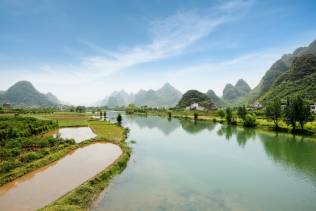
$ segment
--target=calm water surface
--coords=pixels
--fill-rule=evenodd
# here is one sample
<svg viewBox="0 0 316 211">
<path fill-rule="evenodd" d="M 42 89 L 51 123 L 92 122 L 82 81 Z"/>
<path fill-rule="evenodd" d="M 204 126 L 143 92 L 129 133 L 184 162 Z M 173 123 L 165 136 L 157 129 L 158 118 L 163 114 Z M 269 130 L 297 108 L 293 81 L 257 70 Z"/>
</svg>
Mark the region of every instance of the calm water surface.
<svg viewBox="0 0 316 211">
<path fill-rule="evenodd" d="M 14 211 L 35 210 L 55 200 L 94 176 L 99 172 L 103 170 L 120 156 L 122 152 L 119 146 L 107 143 L 95 143 L 79 149 L 70 154 L 58 161 L 17 179 L 0 187 L 0 211 Z"/>
<path fill-rule="evenodd" d="M 147 117 L 123 116 L 125 125 L 131 129 L 129 139 L 137 141 L 133 146 L 133 155 L 126 170 L 120 175 L 115 177 L 109 188 L 103 192 L 94 205 L 93 210 L 129 211 L 144 210 L 238 210 L 288 210 L 316 210 L 316 143 L 306 139 L 285 134 L 279 134 L 263 131 L 245 129 L 204 122 L 195 122 L 188 120 L 180 120 L 174 119 L 170 121 L 157 117 Z"/>
<path fill-rule="evenodd" d="M 90 127 L 72 127 L 68 128 L 60 128 L 55 136 L 60 136 L 61 138 L 68 139 L 74 139 L 76 143 L 79 143 L 85 140 L 87 140 L 96 137 L 96 136 L 95 132 L 94 134 Z"/>
</svg>

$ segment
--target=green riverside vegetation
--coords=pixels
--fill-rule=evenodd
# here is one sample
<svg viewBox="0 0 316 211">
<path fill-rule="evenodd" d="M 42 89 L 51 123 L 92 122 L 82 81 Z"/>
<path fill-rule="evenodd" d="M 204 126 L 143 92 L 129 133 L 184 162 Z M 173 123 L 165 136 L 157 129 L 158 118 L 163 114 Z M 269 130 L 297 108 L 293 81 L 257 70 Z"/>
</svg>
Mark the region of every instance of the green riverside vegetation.
<svg viewBox="0 0 316 211">
<path fill-rule="evenodd" d="M 58 159 L 59 159 L 64 151 L 75 144 L 74 140 L 66 140 L 58 138 L 48 137 L 42 137 L 39 135 L 58 128 L 58 126 L 56 122 L 49 120 L 41 120 L 30 117 L 12 117 L 7 116 L 5 117 L 0 117 L 0 185 L 7 183 L 29 172 Z"/>
</svg>

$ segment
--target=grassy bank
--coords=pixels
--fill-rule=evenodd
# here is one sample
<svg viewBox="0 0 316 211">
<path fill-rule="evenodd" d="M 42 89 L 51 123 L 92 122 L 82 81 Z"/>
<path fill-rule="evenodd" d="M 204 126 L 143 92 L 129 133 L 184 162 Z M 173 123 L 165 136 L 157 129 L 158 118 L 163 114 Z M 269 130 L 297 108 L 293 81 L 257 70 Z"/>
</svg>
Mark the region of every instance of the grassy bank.
<svg viewBox="0 0 316 211">
<path fill-rule="evenodd" d="M 120 141 L 109 141 L 102 138 L 98 138 L 93 141 L 102 142 L 108 142 L 116 144 L 120 146 L 123 152 L 121 156 L 110 166 L 99 173 L 94 177 L 84 183 L 75 189 L 66 194 L 50 204 L 39 210 L 51 211 L 49 210 L 86 210 L 90 207 L 92 203 L 97 197 L 108 185 L 111 179 L 116 175 L 122 172 L 125 168 L 130 157 L 131 152 L 131 148 L 127 144 L 125 141 L 125 138 Z"/>
</svg>

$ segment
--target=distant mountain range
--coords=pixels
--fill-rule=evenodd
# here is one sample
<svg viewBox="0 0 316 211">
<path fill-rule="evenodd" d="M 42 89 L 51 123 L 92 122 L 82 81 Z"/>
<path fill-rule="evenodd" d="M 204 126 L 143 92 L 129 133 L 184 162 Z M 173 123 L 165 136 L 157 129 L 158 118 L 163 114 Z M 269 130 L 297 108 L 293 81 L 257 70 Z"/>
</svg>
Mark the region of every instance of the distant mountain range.
<svg viewBox="0 0 316 211">
<path fill-rule="evenodd" d="M 19 106 L 40 107 L 52 107 L 57 105 L 60 103 L 56 96 L 55 96 L 51 93 L 44 94 L 35 89 L 35 88 L 30 82 L 26 81 L 19 81 L 9 88 L 8 90 L 0 92 L 0 104 L 7 103 L 9 103 L 15 106 Z"/>
<path fill-rule="evenodd" d="M 299 95 L 311 101 L 316 101 L 316 39 L 309 46 L 297 48 L 293 53 L 283 55 L 280 59 L 275 62 L 265 74 L 258 85 L 252 90 L 244 79 L 239 79 L 235 85 L 227 84 L 224 89 L 222 97 L 217 96 L 214 91 L 210 89 L 205 93 L 194 90 L 185 95 L 185 99 L 181 101 L 182 93 L 168 83 L 164 84 L 159 90 L 141 90 L 135 94 L 130 94 L 124 91 L 115 92 L 98 103 L 98 106 L 107 106 L 110 108 L 125 106 L 132 103 L 139 106 L 146 105 L 152 107 L 175 107 L 178 103 L 182 106 L 186 105 L 191 102 L 196 98 L 202 102 L 210 99 L 214 105 L 218 107 L 231 106 L 254 103 L 256 101 L 265 103 L 275 98 L 279 98 L 283 99 L 289 96 Z M 52 93 L 43 94 L 36 90 L 30 82 L 26 81 L 20 81 L 15 84 L 6 91 L 0 91 L 0 104 L 7 103 L 18 106 L 45 107 L 51 107 L 61 103 Z"/>
<path fill-rule="evenodd" d="M 178 102 L 182 96 L 182 93 L 176 89 L 168 83 L 165 83 L 160 89 L 156 90 L 141 90 L 135 94 L 129 94 L 123 90 L 118 92 L 114 92 L 109 96 L 104 98 L 99 104 L 101 106 L 106 106 L 110 108 L 125 106 L 129 104 L 134 104 L 140 106 L 146 105 L 152 107 L 174 107 Z"/>
</svg>

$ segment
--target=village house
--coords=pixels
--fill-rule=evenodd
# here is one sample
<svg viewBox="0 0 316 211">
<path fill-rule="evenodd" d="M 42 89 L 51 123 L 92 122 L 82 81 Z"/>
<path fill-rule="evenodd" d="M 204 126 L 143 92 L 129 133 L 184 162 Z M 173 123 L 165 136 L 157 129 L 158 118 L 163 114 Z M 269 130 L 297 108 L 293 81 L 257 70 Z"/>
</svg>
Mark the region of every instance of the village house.
<svg viewBox="0 0 316 211">
<path fill-rule="evenodd" d="M 262 104 L 258 102 L 256 102 L 251 106 L 254 108 L 259 109 L 263 108 Z"/>
<path fill-rule="evenodd" d="M 204 111 L 207 109 L 205 107 L 201 106 L 197 103 L 192 103 L 190 106 L 186 107 L 186 110 L 195 110 Z"/>
</svg>

